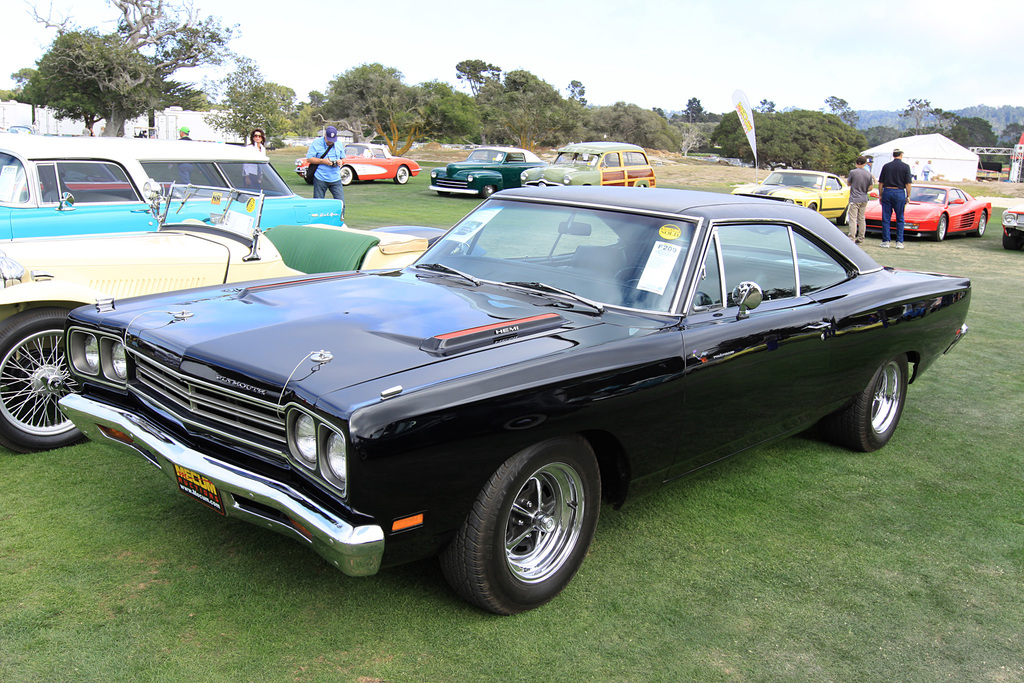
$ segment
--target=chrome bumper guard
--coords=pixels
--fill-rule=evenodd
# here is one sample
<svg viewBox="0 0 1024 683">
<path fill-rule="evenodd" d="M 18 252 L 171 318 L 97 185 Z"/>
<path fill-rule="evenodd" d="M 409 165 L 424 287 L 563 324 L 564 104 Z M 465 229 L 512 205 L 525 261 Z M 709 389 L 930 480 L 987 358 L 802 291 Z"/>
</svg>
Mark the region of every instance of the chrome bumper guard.
<svg viewBox="0 0 1024 683">
<path fill-rule="evenodd" d="M 60 400 L 61 410 L 88 438 L 143 457 L 158 467 L 174 482 L 178 481 L 174 464 L 203 476 L 215 486 L 222 498 L 223 513 L 272 530 L 309 545 L 319 554 L 348 576 L 371 576 L 378 571 L 384 548 L 383 530 L 377 525 L 353 526 L 294 489 L 266 477 L 220 461 L 181 444 L 159 427 L 131 412 L 75 394 L 69 394 Z M 125 435 L 124 441 L 109 435 L 103 428 L 115 430 Z"/>
</svg>

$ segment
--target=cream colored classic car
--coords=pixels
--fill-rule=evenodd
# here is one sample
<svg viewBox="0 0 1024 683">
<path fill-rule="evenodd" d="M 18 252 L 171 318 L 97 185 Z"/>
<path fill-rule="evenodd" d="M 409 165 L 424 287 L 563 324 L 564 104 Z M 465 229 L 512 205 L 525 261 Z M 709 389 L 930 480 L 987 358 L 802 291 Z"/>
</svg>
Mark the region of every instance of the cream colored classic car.
<svg viewBox="0 0 1024 683">
<path fill-rule="evenodd" d="M 25 452 L 67 446 L 81 436 L 59 411 L 57 401 L 73 385 L 64 363 L 63 332 L 67 311 L 78 306 L 148 294 L 215 284 L 282 276 L 293 277 L 332 271 L 404 267 L 426 250 L 429 238 L 444 231 L 427 228 L 404 227 L 366 231 L 326 225 L 278 225 L 264 232 L 258 228 L 263 196 L 245 191 L 190 187 L 172 189 L 174 199 L 154 200 L 161 228 L 154 232 L 13 240 L 0 245 L 0 444 L 14 451 Z M 184 199 L 193 212 L 198 204 L 208 203 L 211 218 L 205 222 L 193 219 L 171 224 Z"/>
</svg>

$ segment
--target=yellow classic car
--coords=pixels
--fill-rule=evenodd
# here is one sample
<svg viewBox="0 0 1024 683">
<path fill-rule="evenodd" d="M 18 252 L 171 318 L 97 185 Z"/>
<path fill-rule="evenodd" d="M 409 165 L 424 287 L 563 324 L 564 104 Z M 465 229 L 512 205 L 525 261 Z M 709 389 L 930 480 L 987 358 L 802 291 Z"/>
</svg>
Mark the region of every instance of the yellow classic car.
<svg viewBox="0 0 1024 683">
<path fill-rule="evenodd" d="M 731 194 L 772 198 L 806 207 L 840 223 L 844 223 L 849 199 L 849 187 L 844 180 L 835 174 L 808 170 L 778 170 L 771 173 L 759 184 L 743 185 L 734 189 Z"/>
<path fill-rule="evenodd" d="M 171 189 L 171 197 L 152 197 L 151 209 L 160 226 L 158 231 L 23 239 L 0 242 L 0 445 L 19 453 L 68 446 L 82 436 L 58 409 L 57 401 L 74 386 L 65 361 L 63 334 L 67 311 L 85 304 L 113 306 L 122 298 L 223 283 L 347 270 L 401 268 L 415 260 L 442 230 L 405 226 L 364 231 L 329 225 L 277 225 L 263 232 L 259 227 L 263 193 L 220 188 L 188 186 Z M 189 212 L 205 206 L 206 221 L 191 218 L 175 223 L 176 211 L 187 203 Z"/>
</svg>

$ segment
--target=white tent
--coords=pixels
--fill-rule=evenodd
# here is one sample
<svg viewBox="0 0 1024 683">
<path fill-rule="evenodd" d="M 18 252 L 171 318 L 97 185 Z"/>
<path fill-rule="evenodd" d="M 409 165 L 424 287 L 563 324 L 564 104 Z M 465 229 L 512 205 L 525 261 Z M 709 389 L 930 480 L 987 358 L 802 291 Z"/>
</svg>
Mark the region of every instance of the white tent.
<svg viewBox="0 0 1024 683">
<path fill-rule="evenodd" d="M 892 160 L 892 150 L 899 149 L 903 151 L 903 161 L 909 164 L 918 176 L 917 181 L 924 182 L 920 169 L 930 161 L 933 169 L 930 181 L 971 181 L 976 180 L 979 156 L 966 148 L 940 134 L 930 134 L 899 138 L 864 151 L 863 155 L 873 158 L 871 170 L 876 180 L 883 165 Z"/>
</svg>

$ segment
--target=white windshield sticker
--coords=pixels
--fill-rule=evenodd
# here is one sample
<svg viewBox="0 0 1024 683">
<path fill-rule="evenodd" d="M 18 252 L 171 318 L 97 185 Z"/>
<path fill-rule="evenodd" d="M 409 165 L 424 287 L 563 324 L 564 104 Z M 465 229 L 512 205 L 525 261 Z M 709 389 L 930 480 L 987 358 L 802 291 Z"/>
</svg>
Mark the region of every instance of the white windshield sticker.
<svg viewBox="0 0 1024 683">
<path fill-rule="evenodd" d="M 461 243 L 466 243 L 483 227 L 493 219 L 501 210 L 500 206 L 477 211 L 457 226 L 451 230 L 446 239 L 452 240 Z"/>
<path fill-rule="evenodd" d="M 250 232 L 254 223 L 254 217 L 242 213 L 234 210 L 228 210 L 221 225 L 232 230 L 245 234 Z"/>
<path fill-rule="evenodd" d="M 18 173 L 21 169 L 20 165 L 5 165 L 0 172 L 0 201 L 11 202 L 15 201 L 15 185 L 18 177 Z"/>
<path fill-rule="evenodd" d="M 663 294 L 671 277 L 675 265 L 682 251 L 681 245 L 658 241 L 653 247 L 636 288 L 659 295 Z"/>
</svg>

